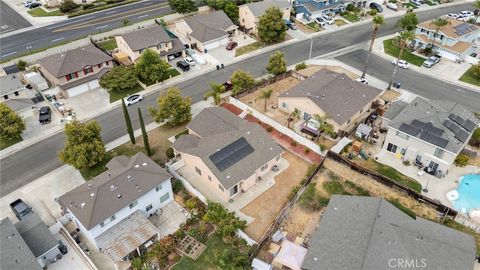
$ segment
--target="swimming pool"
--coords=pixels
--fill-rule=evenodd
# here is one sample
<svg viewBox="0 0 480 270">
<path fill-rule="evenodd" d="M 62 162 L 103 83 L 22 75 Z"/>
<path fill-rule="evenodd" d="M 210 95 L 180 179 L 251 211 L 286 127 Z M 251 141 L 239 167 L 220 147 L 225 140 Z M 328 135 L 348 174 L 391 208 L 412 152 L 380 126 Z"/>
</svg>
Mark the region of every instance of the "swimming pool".
<svg viewBox="0 0 480 270">
<path fill-rule="evenodd" d="M 453 202 L 454 208 L 464 213 L 468 213 L 472 210 L 476 208 L 480 209 L 480 174 L 469 174 L 461 177 L 459 185 L 457 188 L 458 195 L 458 199 Z"/>
</svg>

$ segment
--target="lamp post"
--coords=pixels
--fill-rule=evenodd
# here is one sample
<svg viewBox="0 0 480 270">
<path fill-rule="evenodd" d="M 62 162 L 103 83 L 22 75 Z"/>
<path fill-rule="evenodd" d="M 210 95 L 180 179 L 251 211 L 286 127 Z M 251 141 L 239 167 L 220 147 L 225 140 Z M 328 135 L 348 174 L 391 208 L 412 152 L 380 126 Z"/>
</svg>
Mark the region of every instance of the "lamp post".
<svg viewBox="0 0 480 270">
<path fill-rule="evenodd" d="M 313 43 L 313 39 L 311 36 L 310 40 L 310 44 L 309 57 L 308 59 L 310 60 L 312 55 Z"/>
<path fill-rule="evenodd" d="M 428 193 L 428 187 L 430 178 L 428 178 L 427 181 L 427 183 L 424 189 L 423 188 L 423 192 Z"/>
</svg>

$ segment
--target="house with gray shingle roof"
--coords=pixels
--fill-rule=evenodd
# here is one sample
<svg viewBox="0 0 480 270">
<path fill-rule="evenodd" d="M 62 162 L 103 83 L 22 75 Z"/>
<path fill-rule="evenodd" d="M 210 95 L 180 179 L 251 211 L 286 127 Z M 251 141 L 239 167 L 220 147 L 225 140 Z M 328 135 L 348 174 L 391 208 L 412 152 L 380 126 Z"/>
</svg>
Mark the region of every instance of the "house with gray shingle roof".
<svg viewBox="0 0 480 270">
<path fill-rule="evenodd" d="M 260 16 L 264 14 L 266 10 L 272 7 L 278 8 L 282 12 L 284 20 L 290 20 L 290 16 L 292 7 L 291 3 L 287 0 L 266 0 L 262 1 L 250 3 L 239 6 L 239 22 L 241 26 L 245 29 L 247 33 L 257 34 L 257 29 Z"/>
<path fill-rule="evenodd" d="M 143 248 L 149 241 L 158 237 L 158 230 L 147 218 L 172 201 L 173 197 L 171 182 L 172 175 L 144 154 L 140 152 L 130 158 L 125 156 L 118 156 L 109 161 L 106 166 L 108 170 L 63 195 L 59 197 L 58 202 L 66 215 L 74 220 L 81 232 L 100 249 L 112 258 L 114 262 L 123 261 L 131 252 L 136 252 L 137 248 Z"/>
<path fill-rule="evenodd" d="M 118 47 L 119 52 L 126 54 L 131 61 L 135 62 L 140 56 L 145 49 L 150 49 L 160 54 L 166 61 L 177 57 L 184 56 L 185 47 L 179 39 L 171 37 L 163 27 L 158 25 L 154 25 L 132 32 L 116 36 L 115 37 Z"/>
<path fill-rule="evenodd" d="M 372 104 L 379 99 L 384 91 L 355 81 L 344 73 L 339 73 L 325 69 L 322 69 L 301 82 L 291 89 L 279 95 L 278 100 L 278 108 L 286 113 L 290 113 L 297 109 L 300 113 L 301 119 L 307 120 L 311 118 L 316 114 L 321 116 L 328 115 L 327 122 L 331 124 L 335 132 L 341 134 L 350 130 L 363 120 L 371 111 Z"/>
<path fill-rule="evenodd" d="M 40 71 L 45 78 L 52 84 L 59 87 L 62 91 L 62 94 L 67 97 L 71 97 L 100 87 L 98 79 L 113 68 L 113 58 L 91 43 L 89 45 L 67 51 L 38 60 Z"/>
<path fill-rule="evenodd" d="M 241 192 L 249 189 L 278 163 L 284 151 L 268 134 L 262 127 L 257 124 L 248 122 L 238 117 L 224 108 L 213 107 L 205 109 L 198 114 L 187 126 L 188 134 L 180 136 L 171 147 L 180 155 L 187 169 L 194 173 L 196 181 L 194 185 L 208 187 L 209 191 L 214 193 L 225 202 Z"/>
<path fill-rule="evenodd" d="M 391 111 L 387 110 L 383 117 L 388 118 L 388 130 L 383 147 L 384 151 L 400 157 L 399 162 L 403 160 L 408 160 L 413 163 L 423 166 L 427 172 L 438 177 L 444 177 L 450 168 L 457 156 L 469 141 L 474 131 L 478 126 L 480 122 L 470 110 L 462 105 L 452 102 L 441 100 L 429 100 L 418 97 L 408 104 L 400 102 L 398 106 L 392 104 L 393 110 Z"/>
<path fill-rule="evenodd" d="M 188 44 L 190 48 L 199 50 L 199 51 L 203 52 L 226 45 L 230 40 L 230 39 L 238 35 L 238 28 L 222 10 L 220 10 L 205 14 L 198 14 L 179 20 L 175 25 L 173 30 L 184 42 Z"/>
<path fill-rule="evenodd" d="M 5 76 L 0 77 L 0 103 L 3 103 L 20 115 L 24 117 L 28 117 L 33 115 L 33 111 L 32 109 L 35 105 L 34 99 L 36 91 L 27 88 L 22 82 L 18 75 L 14 74 L 10 74 Z"/>
<path fill-rule="evenodd" d="M 316 230 L 311 237 L 307 254 L 303 263 L 302 269 L 310 270 L 393 269 L 460 270 L 473 270 L 476 256 L 476 246 L 473 236 L 455 230 L 417 216 L 415 220 L 400 210 L 383 198 L 332 195 L 326 210 Z"/>
</svg>

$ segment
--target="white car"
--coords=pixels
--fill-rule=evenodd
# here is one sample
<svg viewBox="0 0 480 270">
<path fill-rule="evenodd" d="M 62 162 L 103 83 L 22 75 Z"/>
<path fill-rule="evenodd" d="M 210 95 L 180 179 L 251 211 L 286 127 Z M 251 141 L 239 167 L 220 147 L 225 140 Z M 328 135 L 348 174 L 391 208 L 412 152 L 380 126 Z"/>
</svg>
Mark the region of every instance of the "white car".
<svg viewBox="0 0 480 270">
<path fill-rule="evenodd" d="M 474 12 L 470 11 L 462 11 L 458 14 L 462 17 L 470 17 L 474 15 Z"/>
<path fill-rule="evenodd" d="M 33 3 L 36 1 L 34 0 L 26 0 L 24 3 L 24 7 L 28 7 Z"/>
<path fill-rule="evenodd" d="M 124 97 L 125 104 L 128 106 L 132 105 L 141 101 L 144 99 L 142 95 L 140 94 L 134 94 L 129 96 L 125 98 Z"/>
<path fill-rule="evenodd" d="M 368 80 L 367 80 L 364 78 L 360 78 L 362 77 L 358 78 L 355 80 L 355 81 L 365 85 L 368 85 Z"/>
<path fill-rule="evenodd" d="M 207 64 L 206 60 L 200 55 L 196 53 L 193 49 L 188 48 L 185 50 L 187 54 L 191 58 L 197 63 L 201 65 L 203 65 Z"/>
<path fill-rule="evenodd" d="M 195 66 L 196 62 L 190 57 L 186 57 L 184 60 L 191 66 Z"/>
<path fill-rule="evenodd" d="M 392 64 L 404 69 L 408 69 L 409 67 L 409 63 L 404 60 L 399 60 L 397 64 L 397 60 L 393 60 L 395 61 L 392 61 Z"/>
<path fill-rule="evenodd" d="M 323 14 L 322 17 L 325 22 L 329 25 L 332 25 L 334 22 L 333 18 L 325 14 Z"/>
<path fill-rule="evenodd" d="M 318 18 L 315 18 L 315 22 L 319 25 L 323 27 L 326 24 L 324 19 L 320 17 L 316 17 Z"/>
<path fill-rule="evenodd" d="M 386 4 L 386 7 L 392 10 L 397 11 L 398 11 L 398 7 L 396 3 L 392 3 L 390 2 Z"/>
<path fill-rule="evenodd" d="M 454 19 L 458 19 L 459 15 L 455 13 L 449 13 L 448 12 L 447 17 Z"/>
</svg>

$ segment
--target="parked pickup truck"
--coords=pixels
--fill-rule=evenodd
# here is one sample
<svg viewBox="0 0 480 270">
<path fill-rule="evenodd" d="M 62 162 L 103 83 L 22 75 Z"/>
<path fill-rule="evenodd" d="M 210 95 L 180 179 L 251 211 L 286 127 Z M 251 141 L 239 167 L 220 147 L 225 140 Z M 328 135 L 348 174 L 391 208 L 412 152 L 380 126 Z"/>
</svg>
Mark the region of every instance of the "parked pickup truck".
<svg viewBox="0 0 480 270">
<path fill-rule="evenodd" d="M 11 203 L 10 202 L 10 206 L 12 210 L 15 214 L 18 219 L 21 220 L 26 216 L 32 213 L 32 208 L 27 205 L 22 199 L 18 199 Z"/>
</svg>

